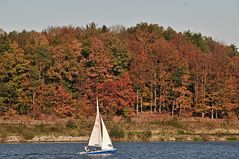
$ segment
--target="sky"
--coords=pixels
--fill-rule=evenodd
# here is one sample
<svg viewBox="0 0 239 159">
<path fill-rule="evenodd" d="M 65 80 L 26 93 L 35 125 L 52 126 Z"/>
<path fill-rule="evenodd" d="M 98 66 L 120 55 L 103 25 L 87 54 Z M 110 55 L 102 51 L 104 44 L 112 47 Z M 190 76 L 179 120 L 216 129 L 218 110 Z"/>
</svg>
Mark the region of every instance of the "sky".
<svg viewBox="0 0 239 159">
<path fill-rule="evenodd" d="M 41 31 L 50 26 L 61 26 L 65 25 L 82 26 L 94 22 L 99 26 L 106 25 L 106 26 L 121 25 L 128 27 L 134 26 L 138 23 L 143 22 L 158 24 L 166 28 L 171 27 L 177 31 L 181 32 L 189 30 L 193 32 L 199 32 L 206 36 L 212 37 L 215 40 L 225 44 L 235 44 L 239 49 L 239 0 L 0 0 L 0 27 L 5 31 L 9 32 L 14 30 L 18 31 L 27 30 L 32 30 Z"/>
</svg>

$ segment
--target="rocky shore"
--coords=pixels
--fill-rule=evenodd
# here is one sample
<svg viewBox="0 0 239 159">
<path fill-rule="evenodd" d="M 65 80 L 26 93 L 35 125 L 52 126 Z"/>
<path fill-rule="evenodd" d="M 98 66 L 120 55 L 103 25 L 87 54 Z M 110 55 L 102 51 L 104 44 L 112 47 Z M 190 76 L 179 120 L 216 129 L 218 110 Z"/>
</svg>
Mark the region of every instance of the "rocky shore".
<svg viewBox="0 0 239 159">
<path fill-rule="evenodd" d="M 59 136 L 49 135 L 47 136 L 36 136 L 31 139 L 28 140 L 21 136 L 7 136 L 7 137 L 3 139 L 2 137 L 1 140 L 1 141 L 6 143 L 23 142 L 86 142 L 88 139 L 88 137 L 81 137 L 65 136 Z"/>
<path fill-rule="evenodd" d="M 121 141 L 122 142 L 126 142 L 130 141 L 135 142 L 140 142 L 144 141 L 151 142 L 158 142 L 177 141 L 193 142 L 196 141 L 239 141 L 239 135 L 230 135 L 204 134 L 191 135 L 189 134 L 153 134 L 152 136 L 146 139 L 142 137 L 138 137 L 136 136 L 132 138 L 133 137 L 126 137 L 119 139 L 117 139 L 113 138 L 113 141 L 117 142 Z M 49 135 L 47 136 L 36 136 L 31 139 L 28 140 L 21 136 L 8 136 L 5 138 L 0 140 L 3 143 L 11 143 L 30 142 L 88 142 L 89 137 L 85 136 L 78 137 L 70 136 L 59 136 Z"/>
</svg>

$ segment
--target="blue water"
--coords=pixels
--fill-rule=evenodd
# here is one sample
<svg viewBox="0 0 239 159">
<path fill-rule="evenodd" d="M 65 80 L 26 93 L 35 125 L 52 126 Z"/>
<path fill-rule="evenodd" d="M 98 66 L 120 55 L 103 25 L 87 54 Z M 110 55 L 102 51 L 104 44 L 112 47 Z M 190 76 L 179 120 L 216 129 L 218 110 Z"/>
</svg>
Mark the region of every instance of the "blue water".
<svg viewBox="0 0 239 159">
<path fill-rule="evenodd" d="M 118 151 L 115 155 L 107 156 L 92 156 L 80 155 L 79 152 L 83 151 L 84 143 L 45 143 L 23 144 L 0 144 L 0 158 L 3 159 L 239 159 L 239 142 L 172 142 L 138 143 L 128 142 L 130 143 L 114 143 L 114 147 L 116 147 Z"/>
</svg>

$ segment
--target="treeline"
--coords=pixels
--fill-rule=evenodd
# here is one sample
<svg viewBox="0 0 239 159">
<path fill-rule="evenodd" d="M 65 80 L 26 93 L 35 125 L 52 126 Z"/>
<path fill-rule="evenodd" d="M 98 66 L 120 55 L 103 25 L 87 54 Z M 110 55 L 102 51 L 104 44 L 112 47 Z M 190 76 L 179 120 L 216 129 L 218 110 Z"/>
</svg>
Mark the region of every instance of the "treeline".
<svg viewBox="0 0 239 159">
<path fill-rule="evenodd" d="M 60 27 L 51 27 L 41 32 L 32 31 L 12 32 L 7 33 L 2 30 L 0 32 L 0 116 L 28 115 L 33 118 L 38 118 L 50 115 L 62 117 L 72 116 L 76 117 L 90 115 L 95 109 L 95 97 L 99 95 L 101 112 L 108 115 L 121 115 L 127 117 L 133 116 L 144 111 L 149 111 L 153 113 L 177 115 L 197 116 L 215 118 L 235 118 L 239 113 L 239 54 L 235 45 L 228 46 L 215 41 L 211 38 L 190 31 L 178 33 L 171 28 L 164 28 L 156 24 L 141 23 L 129 28 L 121 26 L 105 27 L 107 26 L 97 27 L 94 22 L 84 27 L 74 27 L 70 26 Z"/>
</svg>

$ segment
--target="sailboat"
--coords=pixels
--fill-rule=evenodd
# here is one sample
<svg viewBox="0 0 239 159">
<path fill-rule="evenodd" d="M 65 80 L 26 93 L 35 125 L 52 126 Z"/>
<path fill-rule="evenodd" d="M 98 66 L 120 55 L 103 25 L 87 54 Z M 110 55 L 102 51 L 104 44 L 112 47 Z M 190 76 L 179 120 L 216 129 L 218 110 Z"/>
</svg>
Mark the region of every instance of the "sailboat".
<svg viewBox="0 0 239 159">
<path fill-rule="evenodd" d="M 102 118 L 100 115 L 99 111 L 98 98 L 97 99 L 96 106 L 97 108 L 96 113 L 96 117 L 93 129 L 91 133 L 90 140 L 89 138 L 88 146 L 85 146 L 85 151 L 80 153 L 81 154 L 90 154 L 94 155 L 101 154 L 113 154 L 117 151 L 116 150 L 113 146 L 107 130 Z"/>
</svg>

